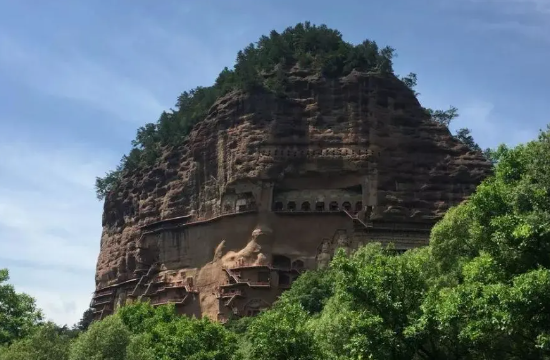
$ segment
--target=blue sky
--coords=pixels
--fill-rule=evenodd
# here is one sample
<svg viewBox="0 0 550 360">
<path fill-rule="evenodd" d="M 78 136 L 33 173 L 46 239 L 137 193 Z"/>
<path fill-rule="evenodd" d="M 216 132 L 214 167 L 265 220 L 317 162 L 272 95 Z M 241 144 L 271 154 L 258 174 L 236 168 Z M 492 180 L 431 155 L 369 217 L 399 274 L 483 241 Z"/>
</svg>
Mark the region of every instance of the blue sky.
<svg viewBox="0 0 550 360">
<path fill-rule="evenodd" d="M 102 204 L 96 200 L 93 187 L 95 177 L 114 167 L 127 150 L 138 126 L 157 119 L 162 110 L 173 106 L 179 93 L 194 86 L 211 84 L 222 68 L 233 64 L 237 51 L 272 29 L 280 30 L 305 20 L 339 29 L 347 41 L 356 43 L 368 38 L 397 49 L 396 71 L 404 75 L 411 71 L 418 73 L 420 100 L 426 106 L 437 108 L 458 107 L 461 114 L 455 126 L 469 127 L 482 147 L 492 147 L 500 143 L 513 145 L 535 138 L 539 129 L 546 127 L 550 106 L 550 0 L 418 0 L 324 1 L 320 0 L 158 1 L 79 1 L 59 0 L 52 2 L 0 0 L 0 267 L 8 267 L 17 289 L 35 296 L 48 318 L 60 323 L 75 323 L 87 307 L 94 287 L 94 270 L 99 249 Z"/>
</svg>

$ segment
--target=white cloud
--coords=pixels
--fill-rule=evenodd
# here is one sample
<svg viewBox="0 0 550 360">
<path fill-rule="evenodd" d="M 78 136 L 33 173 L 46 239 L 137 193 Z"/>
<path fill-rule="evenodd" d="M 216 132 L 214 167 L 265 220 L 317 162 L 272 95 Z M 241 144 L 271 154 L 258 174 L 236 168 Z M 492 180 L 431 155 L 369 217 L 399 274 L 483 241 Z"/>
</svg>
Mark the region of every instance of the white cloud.
<svg viewBox="0 0 550 360">
<path fill-rule="evenodd" d="M 36 297 L 39 305 L 45 312 L 47 317 L 59 323 L 73 323 L 79 320 L 90 301 L 90 294 L 94 287 L 94 276 L 101 231 L 101 203 L 96 200 L 93 186 L 96 175 L 104 173 L 114 163 L 113 158 L 94 149 L 67 144 L 60 144 L 54 150 L 32 142 L 14 141 L 0 144 L 0 214 L 0 267 L 8 266 L 13 281 L 18 291 L 24 291 Z"/>
<path fill-rule="evenodd" d="M 17 290 L 26 292 L 35 297 L 48 318 L 62 324 L 76 322 L 88 306 L 94 286 L 94 275 L 100 241 L 102 204 L 94 196 L 94 178 L 115 167 L 122 154 L 110 154 L 90 145 L 68 143 L 71 134 L 62 137 L 53 132 L 44 140 L 47 144 L 37 143 L 41 134 L 32 134 L 35 138 L 21 138 L 29 132 L 6 131 L 8 126 L 0 126 L 0 267 L 8 267 Z M 61 98 L 67 102 L 88 105 L 83 109 L 97 108 L 111 115 L 106 117 L 127 121 L 128 132 L 134 133 L 136 125 L 155 120 L 167 104 L 174 104 L 178 92 L 214 77 L 221 69 L 220 48 L 210 48 L 190 34 L 170 30 L 165 23 L 157 24 L 146 19 L 134 19 L 128 16 L 124 25 L 118 25 L 121 30 L 104 28 L 94 37 L 93 42 L 101 43 L 104 52 L 97 53 L 80 43 L 79 38 L 59 44 L 54 35 L 45 35 L 39 43 L 34 36 L 22 36 L 16 29 L 0 28 L 0 75 L 33 90 L 29 96 L 32 101 L 33 92 Z M 31 129 L 35 119 L 18 119 Z M 49 114 L 45 111 L 40 121 L 48 121 Z M 62 25 L 52 33 L 67 31 Z"/>
<path fill-rule="evenodd" d="M 538 131 L 532 128 L 526 130 L 521 123 L 509 123 L 503 118 L 496 114 L 494 105 L 489 102 L 474 100 L 462 104 L 459 108 L 459 117 L 455 122 L 450 125 L 453 132 L 459 128 L 469 128 L 475 140 L 479 143 L 482 148 L 492 148 L 496 147 L 502 143 L 513 146 L 533 140 L 537 137 Z"/>
<path fill-rule="evenodd" d="M 100 62 L 93 61 L 87 56 L 65 49 L 61 50 L 39 44 L 31 43 L 26 44 L 21 40 L 17 40 L 5 34 L 0 34 L 0 69 L 6 70 L 7 75 L 15 76 L 20 81 L 25 82 L 27 86 L 54 96 L 67 99 L 81 101 L 115 115 L 120 119 L 132 122 L 143 123 L 155 119 L 165 108 L 155 96 L 140 84 L 129 78 L 123 77 Z M 72 49 L 71 44 L 66 49 Z"/>
<path fill-rule="evenodd" d="M 482 3 L 488 3 L 496 7 L 501 11 L 506 13 L 515 14 L 533 14 L 550 15 L 550 2 L 547 0 L 470 0 L 470 2 L 479 4 Z"/>
<path fill-rule="evenodd" d="M 70 326 L 78 322 L 86 309 L 88 309 L 93 289 L 93 279 L 82 279 L 82 276 L 75 276 L 68 272 L 35 270 L 17 267 L 10 268 L 10 275 L 16 283 L 24 285 L 15 287 L 17 291 L 26 293 L 37 299 L 37 305 L 43 312 L 46 320 L 53 321 L 61 325 L 66 324 Z M 23 277 L 33 279 L 33 282 L 26 281 Z M 35 274 L 41 275 L 35 277 Z"/>
<path fill-rule="evenodd" d="M 468 20 L 468 24 L 469 28 L 503 32 L 501 31 L 506 31 L 524 36 L 535 40 L 544 42 L 547 45 L 550 41 L 550 1 L 546 0 L 470 0 L 468 1 L 452 2 L 453 6 L 466 7 L 472 6 L 474 11 L 480 10 L 484 6 L 488 6 L 491 13 L 498 16 L 493 16 L 489 19 L 485 18 L 481 19 L 476 15 Z"/>
</svg>

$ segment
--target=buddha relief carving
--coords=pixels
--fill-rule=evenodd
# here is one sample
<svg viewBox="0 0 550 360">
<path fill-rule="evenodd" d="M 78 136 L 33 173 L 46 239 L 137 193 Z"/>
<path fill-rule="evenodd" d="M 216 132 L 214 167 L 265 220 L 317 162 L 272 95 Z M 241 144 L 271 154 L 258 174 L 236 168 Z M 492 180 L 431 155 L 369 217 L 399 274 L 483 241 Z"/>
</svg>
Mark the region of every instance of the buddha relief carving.
<svg viewBox="0 0 550 360">
<path fill-rule="evenodd" d="M 316 258 L 317 262 L 317 268 L 320 269 L 328 267 L 332 259 L 331 248 L 331 241 L 328 239 L 323 239 L 318 253 Z"/>
<path fill-rule="evenodd" d="M 345 230 L 338 230 L 335 236 L 335 240 L 336 246 L 335 252 L 336 252 L 338 248 L 343 248 L 348 255 L 350 254 L 351 250 L 351 242 Z"/>
</svg>

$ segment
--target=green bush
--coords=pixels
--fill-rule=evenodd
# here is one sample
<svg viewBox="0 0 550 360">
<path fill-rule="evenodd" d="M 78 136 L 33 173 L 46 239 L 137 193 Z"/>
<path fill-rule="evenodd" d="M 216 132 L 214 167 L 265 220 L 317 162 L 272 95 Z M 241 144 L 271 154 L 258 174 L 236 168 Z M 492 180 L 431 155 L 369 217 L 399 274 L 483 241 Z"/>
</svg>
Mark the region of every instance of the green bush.
<svg viewBox="0 0 550 360">
<path fill-rule="evenodd" d="M 221 71 L 214 84 L 208 87 L 200 87 L 184 92 L 178 97 L 175 108 L 169 112 L 163 112 L 156 123 L 149 123 L 139 128 L 129 154 L 124 156 L 116 170 L 110 171 L 105 176 L 96 178 L 96 190 L 98 198 L 102 199 L 119 185 L 123 173 L 135 171 L 141 167 L 153 164 L 157 161 L 164 147 L 179 145 L 187 137 L 194 125 L 203 120 L 216 100 L 232 91 L 251 91 L 258 88 L 269 90 L 281 96 L 285 95 L 287 90 L 285 69 L 296 64 L 329 77 L 335 77 L 347 74 L 354 69 L 382 74 L 393 74 L 392 59 L 395 50 L 390 47 L 379 48 L 375 41 L 366 40 L 361 44 L 353 45 L 344 41 L 340 32 L 324 25 L 318 26 L 305 22 L 289 28 L 280 33 L 273 31 L 267 36 L 262 36 L 255 44 L 251 44 L 239 52 L 233 69 L 225 68 Z"/>
</svg>

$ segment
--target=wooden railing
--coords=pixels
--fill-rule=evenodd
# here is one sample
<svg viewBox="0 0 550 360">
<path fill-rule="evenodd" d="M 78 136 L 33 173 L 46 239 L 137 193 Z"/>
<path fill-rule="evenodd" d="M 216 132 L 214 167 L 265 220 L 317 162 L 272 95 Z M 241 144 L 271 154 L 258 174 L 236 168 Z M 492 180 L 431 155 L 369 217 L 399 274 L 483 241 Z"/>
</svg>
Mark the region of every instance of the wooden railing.
<svg viewBox="0 0 550 360">
<path fill-rule="evenodd" d="M 183 304 L 186 300 L 188 297 L 188 295 L 184 295 L 186 296 L 167 299 L 156 299 L 151 301 L 150 304 L 153 306 L 157 306 L 171 304 Z"/>
<path fill-rule="evenodd" d="M 96 292 L 94 296 L 92 297 L 95 299 L 103 297 L 110 296 L 114 294 L 114 290 L 108 290 L 106 291 Z"/>
<path fill-rule="evenodd" d="M 271 270 L 288 271 L 294 270 L 301 271 L 303 267 L 297 266 L 285 266 L 273 265 L 272 263 L 262 264 L 258 264 L 254 262 L 246 262 L 242 259 L 236 261 L 233 265 L 228 267 L 223 268 L 230 271 L 251 268 L 267 268 Z"/>
<path fill-rule="evenodd" d="M 239 280 L 234 283 L 230 283 L 229 281 L 226 281 L 219 286 L 223 287 L 227 287 L 232 285 L 241 284 L 245 284 L 251 287 L 269 287 L 271 286 L 271 282 L 267 281 L 269 282 L 252 281 L 248 279 L 237 279 Z"/>
<path fill-rule="evenodd" d="M 224 298 L 236 296 L 244 296 L 244 294 L 242 290 L 235 289 L 229 290 L 225 290 L 222 288 L 218 287 L 216 295 L 217 298 Z"/>
<path fill-rule="evenodd" d="M 341 210 L 349 217 L 354 221 L 356 221 L 362 225 L 363 227 L 367 229 L 372 228 L 372 225 L 370 226 L 365 223 L 360 219 L 359 218 L 357 214 L 353 214 L 347 210 L 345 209 Z"/>
<path fill-rule="evenodd" d="M 199 293 L 198 289 L 187 284 L 183 284 L 180 282 L 176 283 L 169 283 L 163 286 L 158 288 L 155 293 L 165 292 L 166 291 L 172 289 L 184 289 L 189 293 Z"/>
</svg>

